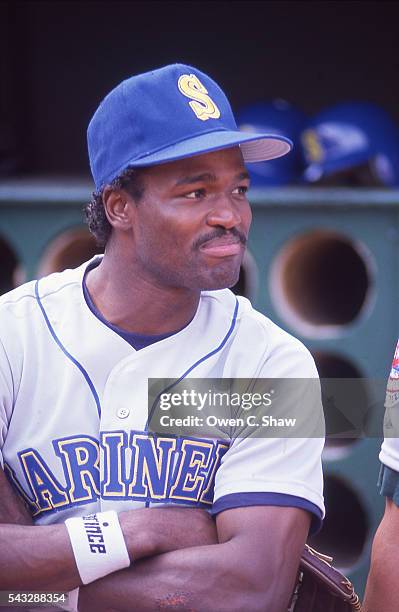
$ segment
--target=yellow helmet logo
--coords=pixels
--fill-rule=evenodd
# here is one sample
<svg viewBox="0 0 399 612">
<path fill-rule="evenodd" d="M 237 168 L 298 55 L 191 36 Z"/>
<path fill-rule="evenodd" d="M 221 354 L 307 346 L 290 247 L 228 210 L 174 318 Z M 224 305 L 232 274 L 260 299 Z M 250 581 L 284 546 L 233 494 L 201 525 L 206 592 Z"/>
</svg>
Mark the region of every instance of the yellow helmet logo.
<svg viewBox="0 0 399 612">
<path fill-rule="evenodd" d="M 178 81 L 178 88 L 182 94 L 191 100 L 189 104 L 198 119 L 205 121 L 211 118 L 215 118 L 216 119 L 220 117 L 220 112 L 217 106 L 208 94 L 208 91 L 194 74 L 186 75 L 181 76 Z"/>
<path fill-rule="evenodd" d="M 324 157 L 324 152 L 320 142 L 317 135 L 315 131 L 311 129 L 303 131 L 302 138 L 302 142 L 306 152 L 311 162 L 320 162 Z"/>
</svg>

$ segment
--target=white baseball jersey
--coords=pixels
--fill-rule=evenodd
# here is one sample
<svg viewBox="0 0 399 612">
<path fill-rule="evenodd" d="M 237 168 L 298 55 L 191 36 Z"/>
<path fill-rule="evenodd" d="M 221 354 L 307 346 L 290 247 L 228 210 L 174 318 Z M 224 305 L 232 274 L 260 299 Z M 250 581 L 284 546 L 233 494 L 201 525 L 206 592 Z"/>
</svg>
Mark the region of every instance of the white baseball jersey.
<svg viewBox="0 0 399 612">
<path fill-rule="evenodd" d="M 385 404 L 386 411 L 384 421 L 384 439 L 379 457 L 381 462 L 399 473 L 399 340 L 395 351 L 387 386 Z"/>
<path fill-rule="evenodd" d="M 148 378 L 177 378 L 187 375 L 204 378 L 316 378 L 317 373 L 312 357 L 302 344 L 252 308 L 249 301 L 226 290 L 203 292 L 194 318 L 182 331 L 137 351 L 117 333 L 97 317 L 88 306 L 83 294 L 83 279 L 87 263 L 74 270 L 69 270 L 27 283 L 0 298 L 0 458 L 9 477 L 28 502 L 37 525 L 64 521 L 69 517 L 113 508 L 118 511 L 155 504 L 178 504 L 207 508 L 214 513 L 230 508 L 261 504 L 299 507 L 311 511 L 316 525 L 324 515 L 321 460 L 323 440 L 319 438 L 272 438 L 200 439 L 148 435 L 146 430 Z M 315 407 L 315 424 L 319 419 L 320 405 Z"/>
</svg>

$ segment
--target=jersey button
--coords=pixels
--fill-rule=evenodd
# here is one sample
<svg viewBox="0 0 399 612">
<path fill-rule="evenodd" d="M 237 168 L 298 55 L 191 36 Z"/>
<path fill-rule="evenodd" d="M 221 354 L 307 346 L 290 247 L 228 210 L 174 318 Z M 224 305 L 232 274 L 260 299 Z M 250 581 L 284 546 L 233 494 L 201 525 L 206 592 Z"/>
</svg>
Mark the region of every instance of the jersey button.
<svg viewBox="0 0 399 612">
<path fill-rule="evenodd" d="M 117 416 L 121 419 L 127 418 L 129 416 L 130 412 L 131 411 L 127 408 L 119 408 L 117 412 Z"/>
</svg>

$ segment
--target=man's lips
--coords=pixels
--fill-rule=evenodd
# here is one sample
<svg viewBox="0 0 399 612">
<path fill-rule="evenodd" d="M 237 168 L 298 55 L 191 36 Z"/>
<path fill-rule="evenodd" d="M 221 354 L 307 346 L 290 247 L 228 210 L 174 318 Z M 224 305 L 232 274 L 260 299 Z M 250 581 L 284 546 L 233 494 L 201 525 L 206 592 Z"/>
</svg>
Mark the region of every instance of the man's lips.
<svg viewBox="0 0 399 612">
<path fill-rule="evenodd" d="M 236 255 L 241 254 L 244 247 L 239 237 L 230 235 L 212 239 L 204 243 L 200 246 L 200 250 L 206 254 L 216 257 L 223 257 Z"/>
</svg>

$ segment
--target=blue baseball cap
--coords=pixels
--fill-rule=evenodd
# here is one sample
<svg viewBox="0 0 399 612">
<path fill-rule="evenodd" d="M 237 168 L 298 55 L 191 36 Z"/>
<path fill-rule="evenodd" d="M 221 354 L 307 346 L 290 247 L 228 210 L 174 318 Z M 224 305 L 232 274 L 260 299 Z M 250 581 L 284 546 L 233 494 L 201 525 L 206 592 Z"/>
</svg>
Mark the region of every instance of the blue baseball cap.
<svg viewBox="0 0 399 612">
<path fill-rule="evenodd" d="M 122 82 L 104 98 L 91 120 L 88 129 L 88 147 L 91 170 L 97 191 L 109 183 L 129 167 L 143 167 L 155 165 L 239 145 L 245 162 L 259 162 L 281 157 L 292 149 L 292 142 L 284 135 L 265 133 L 244 133 L 238 129 L 229 103 L 223 91 L 210 77 L 193 67 L 182 64 L 173 64 L 156 70 L 134 76 Z"/>
</svg>

